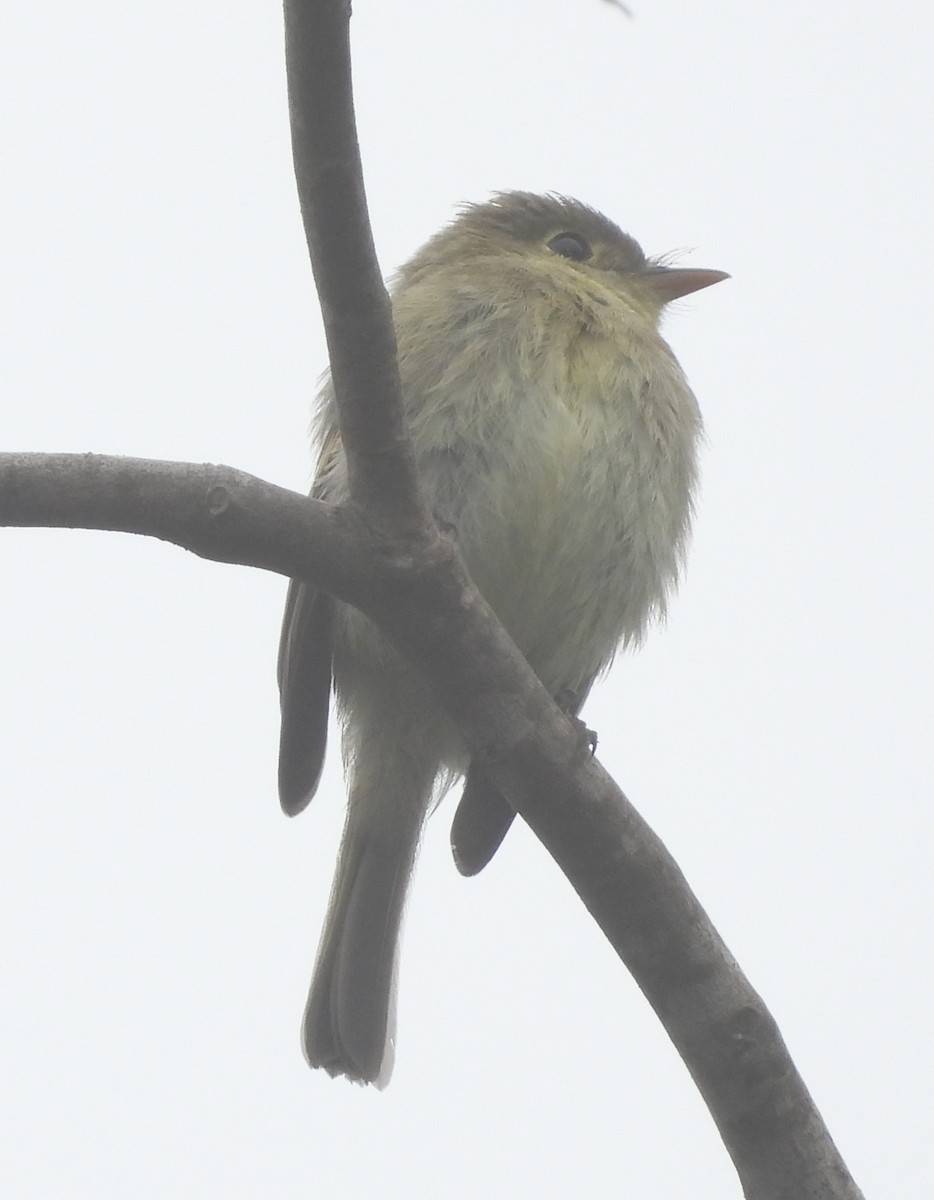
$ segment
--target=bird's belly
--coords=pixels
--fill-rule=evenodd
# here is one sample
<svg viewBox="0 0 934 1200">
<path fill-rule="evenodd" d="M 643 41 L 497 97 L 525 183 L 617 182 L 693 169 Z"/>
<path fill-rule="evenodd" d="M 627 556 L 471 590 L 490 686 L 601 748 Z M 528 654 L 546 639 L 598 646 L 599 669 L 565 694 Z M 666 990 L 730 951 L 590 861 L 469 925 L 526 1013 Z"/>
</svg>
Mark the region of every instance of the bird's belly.
<svg viewBox="0 0 934 1200">
<path fill-rule="evenodd" d="M 677 559 L 668 519 L 660 520 L 655 498 L 665 490 L 657 454 L 648 456 L 615 428 L 582 428 L 560 412 L 553 428 L 539 426 L 533 436 L 503 438 L 495 448 L 474 449 L 466 446 L 419 461 L 420 476 L 436 516 L 453 527 L 474 581 L 549 690 L 584 689 L 610 661 L 620 642 L 639 637 L 654 609 L 661 605 Z"/>
</svg>

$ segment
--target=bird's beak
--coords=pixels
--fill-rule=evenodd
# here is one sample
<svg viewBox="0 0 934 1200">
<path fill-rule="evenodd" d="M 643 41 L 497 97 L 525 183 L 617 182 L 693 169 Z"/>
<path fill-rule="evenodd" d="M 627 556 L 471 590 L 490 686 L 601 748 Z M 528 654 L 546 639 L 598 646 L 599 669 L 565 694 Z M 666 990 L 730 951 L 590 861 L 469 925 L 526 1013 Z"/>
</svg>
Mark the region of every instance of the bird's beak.
<svg viewBox="0 0 934 1200">
<path fill-rule="evenodd" d="M 730 278 L 728 273 L 712 269 L 696 268 L 668 267 L 659 265 L 652 265 L 642 268 L 637 277 L 646 284 L 652 294 L 660 303 L 664 304 Z"/>
</svg>

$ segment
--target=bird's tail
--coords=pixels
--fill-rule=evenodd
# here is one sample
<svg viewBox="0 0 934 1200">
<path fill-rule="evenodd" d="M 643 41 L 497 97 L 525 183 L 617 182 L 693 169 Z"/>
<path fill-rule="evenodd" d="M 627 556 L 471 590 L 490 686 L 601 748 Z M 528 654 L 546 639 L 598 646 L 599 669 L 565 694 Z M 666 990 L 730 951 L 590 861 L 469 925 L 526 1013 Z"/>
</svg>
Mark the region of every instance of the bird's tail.
<svg viewBox="0 0 934 1200">
<path fill-rule="evenodd" d="M 302 1037 L 305 1056 L 311 1065 L 359 1082 L 386 1085 L 394 1062 L 395 984 L 399 936 L 406 894 L 437 768 L 437 759 L 407 748 L 381 730 L 374 743 L 368 739 L 351 762 L 348 812 L 335 879 L 303 1021 Z"/>
</svg>

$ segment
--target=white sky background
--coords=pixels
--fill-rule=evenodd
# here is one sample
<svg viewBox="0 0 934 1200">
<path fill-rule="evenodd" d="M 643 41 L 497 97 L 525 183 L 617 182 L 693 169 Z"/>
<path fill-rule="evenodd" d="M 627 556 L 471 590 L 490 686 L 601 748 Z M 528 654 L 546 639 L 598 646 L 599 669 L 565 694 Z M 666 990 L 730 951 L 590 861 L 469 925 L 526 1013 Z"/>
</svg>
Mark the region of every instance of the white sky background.
<svg viewBox="0 0 934 1200">
<path fill-rule="evenodd" d="M 932 12 L 926 3 L 635 0 L 635 21 L 597 0 L 412 0 L 400 5 L 358 0 L 353 26 L 358 110 L 374 229 L 387 273 L 451 215 L 454 203 L 506 187 L 564 190 L 604 209 L 654 253 L 686 248 L 686 263 L 729 269 L 734 279 L 677 306 L 665 328 L 704 408 L 709 437 L 691 566 L 667 626 L 594 693 L 585 715 L 600 734 L 600 757 L 670 848 L 766 1002 L 866 1196 L 929 1197 L 932 1171 L 931 840 L 932 385 L 930 152 Z M 7 1197 L 595 1197 L 723 1199 L 741 1191 L 707 1112 L 658 1022 L 554 865 L 523 826 L 477 880 L 459 879 L 447 852 L 450 800 L 427 833 L 404 936 L 396 1076 L 382 1095 L 307 1070 L 297 1032 L 338 842 L 344 795 L 335 751 L 316 803 L 293 823 L 280 815 L 275 792 L 277 709 L 274 670 L 284 580 L 202 561 L 171 546 L 115 534 L 2 530 L 0 761 L 5 792 L 0 850 L 0 1163 Z M 326 360 L 291 177 L 280 12 L 274 3 L 51 3 L 9 7 L 0 40 L 3 135 L 2 441 L 8 449 L 87 451 L 226 463 L 301 490 L 312 470 L 305 434 L 314 383 Z"/>
</svg>

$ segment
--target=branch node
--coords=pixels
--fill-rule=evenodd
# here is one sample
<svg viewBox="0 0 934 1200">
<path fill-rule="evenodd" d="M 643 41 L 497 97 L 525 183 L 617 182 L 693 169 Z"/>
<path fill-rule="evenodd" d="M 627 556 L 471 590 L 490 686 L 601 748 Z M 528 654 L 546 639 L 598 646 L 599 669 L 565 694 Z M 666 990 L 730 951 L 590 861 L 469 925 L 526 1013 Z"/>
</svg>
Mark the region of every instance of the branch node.
<svg viewBox="0 0 934 1200">
<path fill-rule="evenodd" d="M 210 488 L 207 498 L 208 514 L 212 517 L 218 517 L 227 511 L 232 506 L 232 498 L 227 486 L 216 484 Z"/>
</svg>

